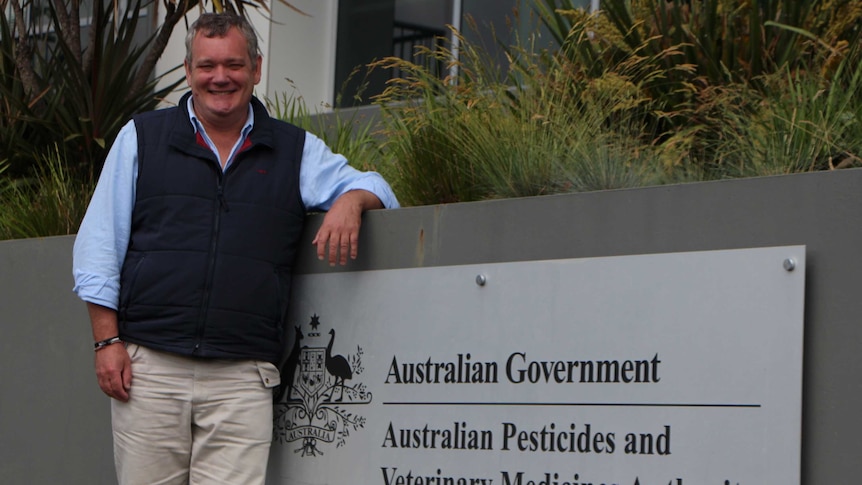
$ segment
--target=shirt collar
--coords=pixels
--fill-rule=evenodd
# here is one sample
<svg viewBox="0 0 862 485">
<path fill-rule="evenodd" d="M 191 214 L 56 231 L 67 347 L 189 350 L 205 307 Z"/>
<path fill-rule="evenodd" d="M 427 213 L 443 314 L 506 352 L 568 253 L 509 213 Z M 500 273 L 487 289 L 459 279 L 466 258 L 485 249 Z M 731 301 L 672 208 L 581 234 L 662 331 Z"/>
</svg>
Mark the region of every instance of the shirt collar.
<svg viewBox="0 0 862 485">
<path fill-rule="evenodd" d="M 195 133 L 201 132 L 206 133 L 205 129 L 199 119 L 196 115 L 193 108 L 193 101 L 192 103 L 193 96 L 189 96 L 187 103 L 187 112 Z M 248 114 L 246 122 L 241 131 L 242 138 L 244 139 L 252 129 L 254 126 L 254 113 L 251 102 L 248 106 Z"/>
</svg>

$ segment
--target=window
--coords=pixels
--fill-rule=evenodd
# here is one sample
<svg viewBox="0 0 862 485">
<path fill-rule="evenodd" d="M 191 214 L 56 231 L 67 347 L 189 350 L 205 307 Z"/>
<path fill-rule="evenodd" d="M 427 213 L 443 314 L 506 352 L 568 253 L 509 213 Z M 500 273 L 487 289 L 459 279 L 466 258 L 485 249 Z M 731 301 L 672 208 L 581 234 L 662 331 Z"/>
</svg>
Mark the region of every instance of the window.
<svg viewBox="0 0 862 485">
<path fill-rule="evenodd" d="M 495 33 L 503 43 L 513 41 L 508 25 L 514 8 L 522 8 L 522 24 L 519 29 L 527 28 L 530 4 L 528 0 L 343 0 L 339 2 L 336 50 L 335 87 L 336 98 L 333 105 L 344 107 L 370 103 L 371 97 L 382 92 L 387 81 L 400 73 L 381 70 L 367 73 L 363 66 L 375 60 L 393 56 L 421 64 L 431 60 L 414 57 L 416 46 L 432 47 L 441 42 L 451 42 L 452 38 L 448 25 L 455 27 L 469 41 L 483 46 L 502 62 L 503 56 L 494 37 Z M 467 14 L 476 20 L 478 32 L 464 27 L 462 20 Z M 581 0 L 583 8 L 597 8 L 598 0 Z M 445 65 L 428 65 L 441 76 L 446 76 Z M 447 45 L 456 53 L 457 46 Z M 355 99 L 357 94 L 362 95 L 360 100 Z"/>
<path fill-rule="evenodd" d="M 345 106 L 369 103 L 369 98 L 383 91 L 386 82 L 394 73 L 378 70 L 367 76 L 363 66 L 377 59 L 394 56 L 419 62 L 424 60 L 412 58 L 416 47 L 420 45 L 431 47 L 442 37 L 450 37 L 446 24 L 453 24 L 455 5 L 459 0 L 352 0 L 339 2 L 336 54 L 335 83 L 336 103 Z M 361 90 L 362 101 L 353 98 Z M 433 66 L 435 70 L 443 66 Z"/>
</svg>

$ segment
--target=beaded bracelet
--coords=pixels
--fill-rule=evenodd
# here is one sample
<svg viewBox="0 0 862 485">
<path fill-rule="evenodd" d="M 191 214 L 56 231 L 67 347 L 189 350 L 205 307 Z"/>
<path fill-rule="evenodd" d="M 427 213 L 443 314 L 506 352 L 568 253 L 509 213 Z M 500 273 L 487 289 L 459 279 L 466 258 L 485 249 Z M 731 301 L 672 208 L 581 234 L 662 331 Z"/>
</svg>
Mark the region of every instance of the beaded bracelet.
<svg viewBox="0 0 862 485">
<path fill-rule="evenodd" d="M 95 342 L 94 347 L 94 351 L 98 351 L 110 345 L 117 343 L 121 343 L 122 341 L 119 336 L 115 336 L 101 341 Z"/>
</svg>

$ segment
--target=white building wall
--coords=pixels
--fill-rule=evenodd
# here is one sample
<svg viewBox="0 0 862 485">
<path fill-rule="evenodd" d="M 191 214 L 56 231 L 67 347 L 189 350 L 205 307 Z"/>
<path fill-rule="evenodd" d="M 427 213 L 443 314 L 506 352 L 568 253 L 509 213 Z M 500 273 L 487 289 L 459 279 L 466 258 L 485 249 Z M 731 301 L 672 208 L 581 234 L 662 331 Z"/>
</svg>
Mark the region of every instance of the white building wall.
<svg viewBox="0 0 862 485">
<path fill-rule="evenodd" d="M 268 86 L 267 97 L 274 98 L 283 94 L 301 96 L 311 111 L 329 111 L 334 95 L 334 81 L 338 0 L 289 0 L 290 3 L 311 16 L 300 15 L 278 1 L 270 0 L 274 20 L 269 31 L 269 56 L 264 58 L 264 64 L 268 66 L 268 74 L 264 74 Z"/>
</svg>

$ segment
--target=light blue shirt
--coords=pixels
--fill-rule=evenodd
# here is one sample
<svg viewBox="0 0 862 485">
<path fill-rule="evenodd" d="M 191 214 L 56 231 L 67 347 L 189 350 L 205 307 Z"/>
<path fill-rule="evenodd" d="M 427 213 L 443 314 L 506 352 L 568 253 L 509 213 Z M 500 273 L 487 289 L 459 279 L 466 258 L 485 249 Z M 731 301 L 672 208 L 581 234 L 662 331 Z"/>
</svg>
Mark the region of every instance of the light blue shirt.
<svg viewBox="0 0 862 485">
<path fill-rule="evenodd" d="M 120 131 L 108 154 L 97 185 L 74 243 L 73 260 L 74 291 L 85 301 L 108 307 L 116 310 L 118 306 L 120 272 L 125 257 L 130 235 L 132 210 L 134 205 L 138 167 L 137 148 L 137 134 L 134 122 L 130 121 Z M 375 194 L 386 208 L 396 208 L 400 205 L 390 187 L 377 172 L 362 172 L 350 166 L 342 155 L 334 154 L 322 140 L 307 131 L 301 163 L 299 184 L 302 200 L 308 210 L 328 210 L 339 196 L 351 190 L 362 189 Z M 253 112 L 250 105 L 248 119 L 224 166 L 226 171 L 254 125 Z M 200 133 L 212 151 L 219 157 L 217 149 L 195 115 L 189 98 L 189 117 L 196 133 Z"/>
</svg>

